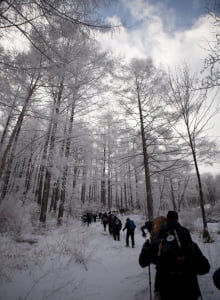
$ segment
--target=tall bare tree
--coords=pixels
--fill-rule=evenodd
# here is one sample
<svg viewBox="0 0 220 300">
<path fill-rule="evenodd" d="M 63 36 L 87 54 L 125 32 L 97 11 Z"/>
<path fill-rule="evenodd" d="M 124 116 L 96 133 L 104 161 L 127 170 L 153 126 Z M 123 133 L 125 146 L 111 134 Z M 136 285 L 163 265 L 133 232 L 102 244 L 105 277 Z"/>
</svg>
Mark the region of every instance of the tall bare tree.
<svg viewBox="0 0 220 300">
<path fill-rule="evenodd" d="M 199 199 L 203 223 L 203 237 L 205 242 L 210 242 L 211 240 L 208 230 L 204 202 L 204 196 L 200 172 L 199 169 L 199 158 L 202 153 L 205 153 L 208 157 L 211 154 L 213 143 L 210 143 L 203 135 L 206 126 L 215 112 L 213 112 L 212 107 L 213 101 L 208 102 L 207 94 L 206 91 L 198 89 L 198 79 L 192 76 L 187 65 L 184 65 L 179 71 L 176 76 L 170 76 L 168 81 L 170 90 L 169 89 L 168 105 L 170 105 L 173 127 L 176 133 L 183 141 L 182 147 L 190 149 L 196 173 L 198 183 Z"/>
<path fill-rule="evenodd" d="M 144 171 L 147 196 L 146 199 L 147 204 L 145 213 L 149 220 L 152 220 L 154 215 L 153 206 L 153 200 L 151 179 L 152 173 L 151 169 L 152 155 L 156 148 L 157 139 L 154 135 L 159 124 L 159 118 L 162 107 L 162 99 L 161 95 L 162 91 L 163 79 L 162 72 L 154 67 L 152 60 L 134 59 L 129 66 L 124 68 L 122 72 L 121 80 L 123 83 L 121 90 L 120 87 L 116 92 L 119 97 L 121 105 L 125 108 L 127 115 L 133 118 L 133 122 L 137 124 L 141 139 Z"/>
</svg>

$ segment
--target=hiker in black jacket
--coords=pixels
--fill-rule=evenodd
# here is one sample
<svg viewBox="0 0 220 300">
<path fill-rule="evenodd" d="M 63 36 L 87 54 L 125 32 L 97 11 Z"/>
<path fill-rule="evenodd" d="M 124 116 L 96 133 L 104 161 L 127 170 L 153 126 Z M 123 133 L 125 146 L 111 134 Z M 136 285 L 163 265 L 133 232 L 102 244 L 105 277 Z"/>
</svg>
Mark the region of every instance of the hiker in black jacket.
<svg viewBox="0 0 220 300">
<path fill-rule="evenodd" d="M 189 231 L 178 223 L 178 214 L 174 211 L 169 211 L 166 218 L 167 224 L 157 235 L 155 240 L 147 240 L 143 246 L 142 250 L 139 257 L 139 264 L 143 267 L 149 266 L 153 262 L 156 266 L 156 270 L 154 292 L 159 297 L 154 299 L 167 300 L 197 300 L 201 295 L 197 278 L 197 275 L 202 275 L 208 273 L 210 268 L 209 262 L 203 255 L 197 244 L 192 241 Z"/>
<path fill-rule="evenodd" d="M 114 218 L 113 225 L 113 236 L 114 240 L 120 241 L 120 231 L 122 227 L 122 223 L 120 219 L 119 218 L 115 216 Z"/>
<path fill-rule="evenodd" d="M 108 226 L 109 232 L 112 236 L 113 232 L 113 228 L 114 218 L 115 216 L 110 212 L 109 211 L 108 218 Z"/>
<path fill-rule="evenodd" d="M 106 227 L 108 223 L 108 218 L 107 213 L 103 213 L 101 221 L 104 227 L 104 231 L 106 231 Z"/>
<path fill-rule="evenodd" d="M 145 231 L 146 230 L 150 233 L 152 229 L 152 222 L 150 221 L 146 221 L 144 225 L 140 228 L 142 232 L 142 235 L 145 239 L 147 235 Z"/>
<path fill-rule="evenodd" d="M 132 248 L 134 248 L 135 244 L 134 237 L 134 233 L 136 226 L 133 220 L 131 220 L 128 218 L 127 217 L 125 225 L 123 229 L 124 232 L 125 228 L 127 230 L 126 235 L 126 247 L 129 247 L 129 237 L 131 237 Z"/>
</svg>

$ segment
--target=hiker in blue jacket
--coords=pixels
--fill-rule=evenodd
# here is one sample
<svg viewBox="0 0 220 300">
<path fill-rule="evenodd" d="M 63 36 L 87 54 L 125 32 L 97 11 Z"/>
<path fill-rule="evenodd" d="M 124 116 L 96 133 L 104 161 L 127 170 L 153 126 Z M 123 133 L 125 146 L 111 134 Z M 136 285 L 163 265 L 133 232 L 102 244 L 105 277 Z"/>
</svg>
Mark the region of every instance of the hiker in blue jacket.
<svg viewBox="0 0 220 300">
<path fill-rule="evenodd" d="M 133 220 L 131 220 L 128 218 L 127 217 L 125 225 L 123 229 L 124 232 L 125 228 L 127 230 L 126 235 L 126 247 L 129 247 L 129 238 L 131 237 L 132 248 L 134 248 L 135 244 L 134 237 L 134 233 L 136 226 Z"/>
</svg>

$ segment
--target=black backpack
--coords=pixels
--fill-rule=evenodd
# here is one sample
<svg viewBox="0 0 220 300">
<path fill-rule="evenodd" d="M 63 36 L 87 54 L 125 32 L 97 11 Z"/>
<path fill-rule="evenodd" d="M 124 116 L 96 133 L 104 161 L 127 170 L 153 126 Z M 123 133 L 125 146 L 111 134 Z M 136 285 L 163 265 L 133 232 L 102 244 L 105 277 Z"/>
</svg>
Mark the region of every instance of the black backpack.
<svg viewBox="0 0 220 300">
<path fill-rule="evenodd" d="M 157 267 L 159 271 L 165 272 L 171 275 L 172 274 L 176 276 L 188 273 L 192 271 L 193 244 L 189 231 L 185 228 L 181 226 L 170 229 L 164 231 L 159 241 L 158 254 Z"/>
<path fill-rule="evenodd" d="M 128 226 L 129 230 L 135 230 L 136 226 L 133 220 L 129 220 Z"/>
<path fill-rule="evenodd" d="M 149 266 L 151 263 L 156 264 L 157 271 L 166 275 L 173 275 L 177 278 L 182 275 L 194 274 L 201 275 L 208 273 L 210 269 L 210 265 L 208 260 L 203 254 L 198 246 L 191 238 L 189 231 L 185 228 L 179 225 L 175 228 L 169 229 L 164 229 L 157 233 L 157 238 L 150 241 L 148 239 L 144 244 L 142 250 L 139 257 L 139 264 L 143 267 Z"/>
<path fill-rule="evenodd" d="M 121 228 L 121 222 L 118 218 L 116 219 L 115 220 L 115 224 L 116 228 Z"/>
</svg>

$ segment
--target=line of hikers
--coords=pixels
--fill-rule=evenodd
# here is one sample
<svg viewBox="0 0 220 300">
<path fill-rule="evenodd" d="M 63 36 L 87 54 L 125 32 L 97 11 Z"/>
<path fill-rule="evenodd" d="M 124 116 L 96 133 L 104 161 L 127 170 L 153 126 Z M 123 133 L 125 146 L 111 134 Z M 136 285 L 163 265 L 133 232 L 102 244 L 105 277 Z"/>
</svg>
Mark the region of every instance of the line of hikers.
<svg viewBox="0 0 220 300">
<path fill-rule="evenodd" d="M 208 273 L 210 269 L 210 265 L 208 259 L 203 254 L 198 246 L 192 239 L 189 231 L 178 223 L 178 213 L 174 211 L 168 211 L 166 218 L 164 217 L 158 217 L 153 220 L 153 222 L 148 221 L 141 227 L 142 235 L 146 238 L 146 229 L 150 234 L 150 238 L 146 240 L 139 256 L 139 263 L 141 267 L 149 266 L 149 272 L 150 300 L 152 299 L 151 289 L 150 264 L 154 264 L 156 266 L 156 270 L 154 288 L 154 300 L 195 300 L 202 299 L 201 291 L 200 290 L 197 275 L 203 275 Z M 213 275 L 213 280 L 216 287 L 220 289 L 220 268 Z"/>
<path fill-rule="evenodd" d="M 101 221 L 104 227 L 104 230 L 105 232 L 108 224 L 108 228 L 109 234 L 111 234 L 116 241 L 120 241 L 120 233 L 121 229 L 124 231 L 126 230 L 126 247 L 129 247 L 129 243 L 131 239 L 131 245 L 133 249 L 135 246 L 134 234 L 136 226 L 133 220 L 127 218 L 126 221 L 124 228 L 122 229 L 122 223 L 120 219 L 115 215 L 110 212 L 107 215 L 106 211 L 102 216 Z"/>
<path fill-rule="evenodd" d="M 88 212 L 84 214 L 83 214 L 81 218 L 82 222 L 87 224 L 89 226 L 92 222 L 96 222 L 98 215 L 96 213 L 92 213 Z"/>
</svg>

